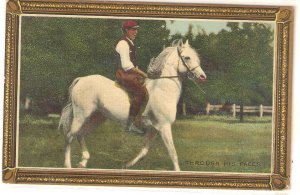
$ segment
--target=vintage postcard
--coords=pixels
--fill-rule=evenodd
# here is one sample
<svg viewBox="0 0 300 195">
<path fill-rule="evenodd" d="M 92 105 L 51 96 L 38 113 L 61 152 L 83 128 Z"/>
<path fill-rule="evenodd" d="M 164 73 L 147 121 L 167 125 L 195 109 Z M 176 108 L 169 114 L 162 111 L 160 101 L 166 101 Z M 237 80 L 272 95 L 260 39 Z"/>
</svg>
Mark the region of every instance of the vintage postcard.
<svg viewBox="0 0 300 195">
<path fill-rule="evenodd" d="M 63 184 L 161 186 L 256 189 L 285 189 L 289 187 L 290 162 L 290 104 L 293 37 L 293 8 L 274 6 L 235 6 L 225 5 L 121 3 L 116 2 L 37 0 L 12 0 L 7 3 L 4 129 L 3 182 L 12 183 L 40 183 Z"/>
</svg>

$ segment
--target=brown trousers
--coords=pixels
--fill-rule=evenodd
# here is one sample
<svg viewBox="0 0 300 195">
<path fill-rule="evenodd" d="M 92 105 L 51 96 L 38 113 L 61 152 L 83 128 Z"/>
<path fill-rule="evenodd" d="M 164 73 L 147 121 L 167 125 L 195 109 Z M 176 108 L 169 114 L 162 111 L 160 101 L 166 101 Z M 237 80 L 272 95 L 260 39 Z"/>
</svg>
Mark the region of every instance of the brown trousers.
<svg viewBox="0 0 300 195">
<path fill-rule="evenodd" d="M 146 104 L 148 100 L 148 93 L 146 88 L 141 80 L 141 76 L 134 72 L 129 70 L 130 71 L 125 72 L 122 68 L 118 68 L 116 72 L 116 76 L 117 80 L 121 86 L 125 88 L 127 92 L 128 92 L 132 95 L 129 113 L 129 116 L 136 117 L 138 114 L 143 104 Z"/>
</svg>

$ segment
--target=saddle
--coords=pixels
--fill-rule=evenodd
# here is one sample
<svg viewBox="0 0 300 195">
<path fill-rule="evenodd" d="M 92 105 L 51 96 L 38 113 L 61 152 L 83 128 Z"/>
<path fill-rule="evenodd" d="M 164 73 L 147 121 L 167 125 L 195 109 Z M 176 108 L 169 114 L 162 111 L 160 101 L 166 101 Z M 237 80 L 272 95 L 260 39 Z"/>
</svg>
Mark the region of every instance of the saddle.
<svg viewBox="0 0 300 195">
<path fill-rule="evenodd" d="M 122 89 L 125 93 L 126 91 L 126 93 L 129 97 L 130 101 L 133 97 L 133 94 L 127 91 L 125 87 L 123 87 L 116 79 L 114 82 L 115 87 Z M 149 95 L 149 94 L 147 94 L 147 101 L 148 103 Z"/>
</svg>

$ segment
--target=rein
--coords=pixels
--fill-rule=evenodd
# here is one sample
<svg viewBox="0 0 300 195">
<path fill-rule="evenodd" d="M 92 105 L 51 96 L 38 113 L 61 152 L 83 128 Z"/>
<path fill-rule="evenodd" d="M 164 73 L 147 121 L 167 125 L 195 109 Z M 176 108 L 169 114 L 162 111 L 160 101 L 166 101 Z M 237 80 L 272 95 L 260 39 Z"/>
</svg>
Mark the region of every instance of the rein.
<svg viewBox="0 0 300 195">
<path fill-rule="evenodd" d="M 173 78 L 177 78 L 181 77 L 178 75 L 176 76 L 169 76 L 157 77 L 153 78 L 149 77 L 146 78 L 154 80 L 159 79 Z"/>
</svg>

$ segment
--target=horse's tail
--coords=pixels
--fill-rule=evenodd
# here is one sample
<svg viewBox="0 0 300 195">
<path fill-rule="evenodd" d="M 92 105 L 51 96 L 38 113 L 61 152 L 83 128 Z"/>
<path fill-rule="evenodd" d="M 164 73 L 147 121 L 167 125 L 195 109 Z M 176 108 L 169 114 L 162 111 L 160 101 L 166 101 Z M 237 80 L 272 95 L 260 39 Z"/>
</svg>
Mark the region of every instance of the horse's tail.
<svg viewBox="0 0 300 195">
<path fill-rule="evenodd" d="M 81 78 L 82 77 L 77 77 L 79 78 L 74 79 L 72 83 L 69 88 L 69 96 L 68 103 L 71 103 L 72 99 L 72 92 L 74 87 Z"/>
<path fill-rule="evenodd" d="M 71 128 L 71 124 L 73 119 L 73 110 L 72 103 L 68 103 L 63 109 L 61 115 L 61 117 L 59 123 L 58 129 L 62 129 L 65 135 L 69 132 Z"/>
<path fill-rule="evenodd" d="M 69 88 L 69 98 L 67 104 L 63 109 L 61 115 L 58 127 L 58 129 L 62 129 L 65 135 L 69 132 L 71 128 L 71 124 L 73 119 L 73 114 L 72 97 L 72 92 L 74 87 L 79 80 L 80 78 L 81 77 L 77 78 L 76 78 L 72 83 Z"/>
</svg>

